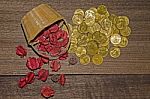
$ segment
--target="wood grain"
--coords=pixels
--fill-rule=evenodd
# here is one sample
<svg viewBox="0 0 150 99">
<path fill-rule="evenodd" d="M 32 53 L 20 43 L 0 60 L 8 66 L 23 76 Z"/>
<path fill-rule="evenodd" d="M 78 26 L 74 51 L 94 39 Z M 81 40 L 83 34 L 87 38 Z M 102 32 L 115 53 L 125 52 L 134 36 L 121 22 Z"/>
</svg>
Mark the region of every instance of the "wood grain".
<svg viewBox="0 0 150 99">
<path fill-rule="evenodd" d="M 49 99 L 150 99 L 150 75 L 68 75 L 66 76 L 67 80 L 67 81 L 64 87 L 63 87 L 56 83 L 55 84 L 49 79 L 44 83 L 40 81 L 36 80 L 32 85 L 29 85 L 22 89 L 19 89 L 17 86 L 17 80 L 24 76 L 0 76 L 0 89 L 1 87 L 0 94 L 0 99 L 43 99 L 43 98 L 40 94 L 40 90 L 41 86 L 45 85 L 50 85 L 56 92 L 55 96 Z"/>
<path fill-rule="evenodd" d="M 24 15 L 30 10 L 34 7 L 42 3 L 47 3 L 49 4 L 66 18 L 69 23 L 71 23 L 71 18 L 75 9 L 79 8 L 83 8 L 85 10 L 90 8 L 91 7 L 96 7 L 100 4 L 105 4 L 110 12 L 115 14 L 118 15 L 125 15 L 129 17 L 130 19 L 130 26 L 132 29 L 132 33 L 130 37 L 129 38 L 129 45 L 125 48 L 121 49 L 121 55 L 118 59 L 113 59 L 109 56 L 105 58 L 103 64 L 99 66 L 96 66 L 92 64 L 85 66 L 78 64 L 75 66 L 69 66 L 67 62 L 62 62 L 62 67 L 59 73 L 74 74 L 150 74 L 150 27 L 150 1 L 148 0 L 112 0 L 56 0 L 35 0 L 37 1 L 31 0 L 0 0 L 0 75 L 25 75 L 28 70 L 25 65 L 26 64 L 25 59 L 20 59 L 15 53 L 15 47 L 20 44 L 25 46 L 26 47 L 27 47 L 25 39 L 20 25 L 20 21 L 23 16 Z M 36 56 L 30 48 L 28 48 L 28 57 L 31 56 Z"/>
</svg>

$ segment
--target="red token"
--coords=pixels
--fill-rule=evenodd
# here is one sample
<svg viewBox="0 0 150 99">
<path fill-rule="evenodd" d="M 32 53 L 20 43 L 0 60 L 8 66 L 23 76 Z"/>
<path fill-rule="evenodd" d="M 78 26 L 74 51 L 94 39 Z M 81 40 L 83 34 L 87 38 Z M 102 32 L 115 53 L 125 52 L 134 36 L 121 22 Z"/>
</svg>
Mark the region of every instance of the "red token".
<svg viewBox="0 0 150 99">
<path fill-rule="evenodd" d="M 49 40 L 44 36 L 42 35 L 38 37 L 39 44 L 40 43 L 44 45 L 47 45 L 49 42 Z"/>
<path fill-rule="evenodd" d="M 50 66 L 52 69 L 52 71 L 57 72 L 61 67 L 60 62 L 57 60 L 52 60 L 50 64 Z"/>
<path fill-rule="evenodd" d="M 59 79 L 58 80 L 59 84 L 60 83 L 63 87 L 66 81 L 65 75 L 63 74 L 61 74 Z"/>
<path fill-rule="evenodd" d="M 44 82 L 46 81 L 49 75 L 49 71 L 44 69 L 40 69 L 38 73 L 38 79 Z"/>
<path fill-rule="evenodd" d="M 54 45 L 57 43 L 57 37 L 55 33 L 49 35 L 49 39 L 51 44 Z"/>
<path fill-rule="evenodd" d="M 51 51 L 50 50 L 50 55 L 56 57 L 54 56 L 58 56 L 61 51 L 61 49 L 56 47 L 53 47 Z"/>
<path fill-rule="evenodd" d="M 50 31 L 46 30 L 45 30 L 42 35 L 46 38 L 48 38 L 50 34 Z"/>
<path fill-rule="evenodd" d="M 42 67 L 44 63 L 42 59 L 43 58 L 37 58 L 38 64 L 39 62 L 39 67 Z"/>
<path fill-rule="evenodd" d="M 29 57 L 27 60 L 26 67 L 27 65 L 28 69 L 33 70 L 39 69 L 40 67 L 38 60 L 34 57 Z"/>
<path fill-rule="evenodd" d="M 16 47 L 16 54 L 22 58 L 23 57 L 27 55 L 27 50 L 22 46 L 20 45 Z"/>
<path fill-rule="evenodd" d="M 45 46 L 46 51 L 49 53 L 52 49 L 53 46 L 50 44 L 49 44 Z"/>
<path fill-rule="evenodd" d="M 67 52 L 63 54 L 59 57 L 59 60 L 63 60 L 67 59 L 68 55 L 68 52 Z"/>
<path fill-rule="evenodd" d="M 25 79 L 26 77 L 26 83 L 29 84 L 33 83 L 33 82 L 35 78 L 35 74 L 33 72 L 29 72 L 26 76 Z"/>
<path fill-rule="evenodd" d="M 59 26 L 56 24 L 54 25 L 49 28 L 49 30 L 52 34 L 53 33 L 58 31 L 59 30 Z"/>
<path fill-rule="evenodd" d="M 42 62 L 46 64 L 50 61 L 49 60 L 48 58 L 41 57 Z"/>
<path fill-rule="evenodd" d="M 50 86 L 43 86 L 41 89 L 41 95 L 46 98 L 48 98 L 54 96 L 55 92 Z"/>
<path fill-rule="evenodd" d="M 19 88 L 22 88 L 26 86 L 27 85 L 26 80 L 26 78 L 21 78 L 18 83 Z"/>
<path fill-rule="evenodd" d="M 46 50 L 45 45 L 39 43 L 37 47 L 38 50 L 41 51 L 46 52 Z"/>
</svg>

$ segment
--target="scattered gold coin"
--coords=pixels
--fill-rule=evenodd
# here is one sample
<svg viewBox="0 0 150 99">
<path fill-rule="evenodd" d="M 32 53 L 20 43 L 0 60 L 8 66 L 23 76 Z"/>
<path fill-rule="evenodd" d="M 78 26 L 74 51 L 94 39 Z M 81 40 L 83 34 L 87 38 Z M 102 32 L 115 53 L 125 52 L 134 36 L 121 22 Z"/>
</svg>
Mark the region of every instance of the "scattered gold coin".
<svg viewBox="0 0 150 99">
<path fill-rule="evenodd" d="M 129 36 L 131 34 L 131 30 L 130 27 L 126 26 L 128 27 L 124 27 L 124 28 L 120 30 L 121 35 L 124 36 Z"/>
<path fill-rule="evenodd" d="M 119 47 L 126 47 L 128 44 L 128 39 L 126 37 L 122 37 L 121 40 L 120 44 L 119 42 Z"/>
<path fill-rule="evenodd" d="M 84 11 L 81 9 L 76 9 L 74 13 L 74 15 L 76 14 L 79 15 L 77 14 L 84 16 Z"/>
<path fill-rule="evenodd" d="M 91 7 L 90 10 L 91 10 L 95 13 L 97 13 L 97 9 L 95 7 Z"/>
<path fill-rule="evenodd" d="M 71 40 L 72 45 L 73 44 L 77 44 L 77 38 L 72 37 Z"/>
<path fill-rule="evenodd" d="M 78 38 L 80 34 L 78 30 L 76 28 L 72 30 L 72 32 L 71 37 L 76 38 Z"/>
<path fill-rule="evenodd" d="M 124 16 L 118 16 L 116 19 L 116 25 L 118 29 L 122 29 L 128 25 L 129 25 L 129 21 L 128 17 Z"/>
<path fill-rule="evenodd" d="M 102 64 L 103 60 L 103 57 L 99 54 L 97 54 L 92 57 L 92 61 L 95 65 L 99 65 Z"/>
<path fill-rule="evenodd" d="M 117 45 L 115 44 L 119 44 L 121 41 L 121 36 L 118 34 L 113 34 L 110 39 L 111 43 Z"/>
<path fill-rule="evenodd" d="M 68 52 L 71 53 L 75 53 L 77 49 L 77 45 L 72 43 L 71 42 Z"/>
<path fill-rule="evenodd" d="M 84 54 L 86 54 L 86 49 L 83 47 L 77 47 L 75 54 L 79 57 Z"/>
<path fill-rule="evenodd" d="M 90 55 L 94 55 L 98 53 L 98 48 L 97 43 L 93 40 L 89 42 L 88 41 L 87 48 L 87 54 Z"/>
<path fill-rule="evenodd" d="M 94 32 L 99 31 L 100 31 L 101 27 L 102 26 L 98 25 L 100 24 L 95 22 L 92 27 L 93 27 Z"/>
<path fill-rule="evenodd" d="M 98 31 L 93 34 L 93 39 L 99 43 L 102 44 L 106 42 L 107 40 L 107 36 L 105 34 L 101 33 Z"/>
<path fill-rule="evenodd" d="M 108 16 L 109 20 L 113 23 L 111 24 L 116 24 L 116 20 L 117 16 L 114 14 L 110 14 L 109 18 Z"/>
<path fill-rule="evenodd" d="M 90 33 L 94 33 L 94 28 L 92 26 L 88 26 L 87 28 L 87 32 Z"/>
<path fill-rule="evenodd" d="M 94 34 L 88 33 L 87 38 L 87 42 L 89 42 L 93 40 L 93 35 Z"/>
<path fill-rule="evenodd" d="M 79 36 L 77 40 L 78 41 L 78 45 L 81 46 L 87 46 L 88 36 L 83 34 Z"/>
<path fill-rule="evenodd" d="M 104 47 L 100 47 L 98 53 L 99 54 L 103 57 L 106 57 L 108 53 L 108 48 L 103 46 Z"/>
<path fill-rule="evenodd" d="M 120 56 L 120 49 L 116 47 L 114 47 L 110 49 L 110 56 L 114 58 L 116 58 Z"/>
<path fill-rule="evenodd" d="M 111 34 L 119 34 L 119 31 L 115 25 L 112 25 L 111 30 Z"/>
<path fill-rule="evenodd" d="M 94 11 L 90 10 L 87 10 L 85 13 L 85 22 L 87 26 L 92 26 L 95 22 L 95 15 Z"/>
<path fill-rule="evenodd" d="M 102 29 L 107 30 L 109 30 L 111 28 L 112 24 L 112 22 L 107 18 L 105 18 L 100 22 L 101 24 Z"/>
<path fill-rule="evenodd" d="M 106 46 L 108 46 L 110 42 L 109 38 L 107 38 L 107 41 L 102 44 L 99 44 L 99 47 Z"/>
<path fill-rule="evenodd" d="M 81 33 L 87 33 L 87 26 L 85 22 L 82 22 L 78 27 L 78 31 Z"/>
<path fill-rule="evenodd" d="M 83 16 L 81 15 L 75 14 L 72 18 L 73 25 L 74 24 L 78 25 L 81 24 L 83 21 Z"/>
<path fill-rule="evenodd" d="M 80 63 L 83 65 L 86 65 L 90 63 L 90 59 L 89 55 L 85 54 L 81 55 L 80 59 Z"/>
<path fill-rule="evenodd" d="M 105 5 L 101 5 L 97 8 L 97 12 L 100 14 L 106 14 L 107 12 L 107 7 Z"/>
</svg>

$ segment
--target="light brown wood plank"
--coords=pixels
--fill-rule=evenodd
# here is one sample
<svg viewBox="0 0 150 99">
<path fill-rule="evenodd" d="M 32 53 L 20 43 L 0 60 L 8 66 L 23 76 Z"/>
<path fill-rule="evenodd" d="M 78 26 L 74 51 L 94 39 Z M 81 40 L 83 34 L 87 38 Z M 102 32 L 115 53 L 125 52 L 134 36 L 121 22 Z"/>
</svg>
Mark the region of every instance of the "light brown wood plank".
<svg viewBox="0 0 150 99">
<path fill-rule="evenodd" d="M 47 81 L 44 83 L 40 81 L 36 80 L 35 81 L 33 84 L 29 85 L 22 89 L 19 89 L 17 86 L 17 82 L 22 76 L 0 76 L 0 99 L 44 99 L 40 94 L 40 90 L 41 86 L 46 85 L 50 85 L 56 92 L 55 96 L 49 99 L 150 99 L 150 75 L 66 75 L 67 81 L 64 87 L 63 87 L 56 83 L 57 84 L 52 83 L 52 82 L 49 77 Z"/>
</svg>

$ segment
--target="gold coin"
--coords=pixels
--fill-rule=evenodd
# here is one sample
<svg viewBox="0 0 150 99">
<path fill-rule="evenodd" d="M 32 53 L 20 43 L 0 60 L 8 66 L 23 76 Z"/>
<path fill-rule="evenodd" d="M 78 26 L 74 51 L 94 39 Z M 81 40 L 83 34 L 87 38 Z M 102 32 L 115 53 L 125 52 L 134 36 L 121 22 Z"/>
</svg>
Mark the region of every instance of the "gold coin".
<svg viewBox="0 0 150 99">
<path fill-rule="evenodd" d="M 74 15 L 77 14 L 84 16 L 84 11 L 81 9 L 76 9 L 74 13 Z"/>
<path fill-rule="evenodd" d="M 87 54 L 92 55 L 94 55 L 98 53 L 98 47 L 96 42 L 92 40 L 93 41 L 88 42 L 87 47 Z"/>
<path fill-rule="evenodd" d="M 125 16 L 118 16 L 116 19 L 116 25 L 118 29 L 122 29 L 128 25 L 129 25 L 129 19 Z"/>
<path fill-rule="evenodd" d="M 76 56 L 80 57 L 81 55 L 86 54 L 86 49 L 83 47 L 77 47 L 76 53 L 75 51 Z"/>
<path fill-rule="evenodd" d="M 71 42 L 68 52 L 71 53 L 75 53 L 77 48 L 77 45 L 72 43 Z"/>
<path fill-rule="evenodd" d="M 77 44 L 77 38 L 71 37 L 71 43 Z"/>
<path fill-rule="evenodd" d="M 100 47 L 98 53 L 99 54 L 104 57 L 106 57 L 108 53 L 108 48 L 103 46 L 104 47 Z"/>
<path fill-rule="evenodd" d="M 115 25 L 112 25 L 111 30 L 111 34 L 118 34 L 119 32 L 119 31 Z"/>
<path fill-rule="evenodd" d="M 68 33 L 72 33 L 73 27 L 71 24 L 68 24 L 68 27 L 70 32 Z"/>
<path fill-rule="evenodd" d="M 78 38 L 80 34 L 77 29 L 73 29 L 72 32 L 71 37 Z"/>
<path fill-rule="evenodd" d="M 81 46 L 86 46 L 87 45 L 87 41 L 88 39 L 87 35 L 81 34 L 83 35 L 81 35 L 77 38 L 78 42 L 78 45 Z"/>
<path fill-rule="evenodd" d="M 90 59 L 89 55 L 85 54 L 84 54 L 80 56 L 80 62 L 82 65 L 86 65 L 90 63 Z"/>
<path fill-rule="evenodd" d="M 102 5 L 100 5 L 99 7 L 98 5 L 97 12 L 100 14 L 106 14 L 107 13 L 107 9 L 106 6 Z"/>
<path fill-rule="evenodd" d="M 97 13 L 97 9 L 94 7 L 92 7 L 88 10 L 91 10 L 96 13 Z"/>
<path fill-rule="evenodd" d="M 73 30 L 78 28 L 78 25 L 73 25 L 72 27 L 72 31 Z"/>
<path fill-rule="evenodd" d="M 107 42 L 105 42 L 99 45 L 101 46 L 98 47 L 107 46 L 108 46 L 110 41 L 108 37 L 106 41 Z"/>
<path fill-rule="evenodd" d="M 100 31 L 101 27 L 98 23 L 94 23 L 93 26 L 93 28 L 94 32 L 99 31 Z"/>
<path fill-rule="evenodd" d="M 93 40 L 93 35 L 90 33 L 88 33 L 87 38 L 87 42 L 89 42 Z"/>
<path fill-rule="evenodd" d="M 110 56 L 114 58 L 116 58 L 120 56 L 120 49 L 116 47 L 114 47 L 110 49 Z"/>
<path fill-rule="evenodd" d="M 126 16 L 122 16 L 122 17 L 125 21 L 126 26 L 129 25 L 129 18 Z"/>
<path fill-rule="evenodd" d="M 87 32 L 92 33 L 94 33 L 94 28 L 92 26 L 88 26 L 90 27 L 87 27 Z"/>
<path fill-rule="evenodd" d="M 102 44 L 106 42 L 107 40 L 107 36 L 105 34 L 101 33 L 98 31 L 93 34 L 93 39 L 99 43 Z"/>
<path fill-rule="evenodd" d="M 105 15 L 104 13 L 105 17 L 107 17 L 107 19 L 110 15 L 108 11 L 106 11 Z"/>
<path fill-rule="evenodd" d="M 121 36 L 118 34 L 113 34 L 110 38 L 111 43 L 115 45 L 115 44 L 119 44 L 121 41 Z"/>
<path fill-rule="evenodd" d="M 102 64 L 103 60 L 103 57 L 99 54 L 97 54 L 92 57 L 92 61 L 95 65 L 99 65 Z"/>
<path fill-rule="evenodd" d="M 102 29 L 107 30 L 109 30 L 111 28 L 112 24 L 112 23 L 108 18 L 104 18 L 104 20 L 103 18 L 101 22 L 100 22 Z"/>
<path fill-rule="evenodd" d="M 101 20 L 101 15 L 99 13 L 95 13 L 95 21 L 97 22 Z"/>
<path fill-rule="evenodd" d="M 85 22 L 87 26 L 92 26 L 95 22 L 95 15 L 94 11 L 90 10 L 87 10 L 85 13 Z"/>
<path fill-rule="evenodd" d="M 105 30 L 101 28 L 100 31 L 100 33 L 102 33 L 106 35 L 106 37 L 110 37 L 111 35 L 111 27 L 109 30 Z"/>
<path fill-rule="evenodd" d="M 114 14 L 112 14 L 108 17 L 109 19 L 112 23 L 112 24 L 116 24 L 116 20 L 117 16 Z"/>
<path fill-rule="evenodd" d="M 87 26 L 85 22 L 82 22 L 78 27 L 78 31 L 81 33 L 87 33 Z"/>
<path fill-rule="evenodd" d="M 120 34 L 123 36 L 129 36 L 131 33 L 131 28 L 127 26 L 127 27 L 124 28 L 120 30 Z"/>
<path fill-rule="evenodd" d="M 110 47 L 109 43 L 108 45 L 104 46 L 104 48 L 105 46 L 108 50 Z"/>
<path fill-rule="evenodd" d="M 119 47 L 126 47 L 128 44 L 128 39 L 126 37 L 122 37 L 121 40 L 120 44 L 119 42 Z"/>
<path fill-rule="evenodd" d="M 72 20 L 73 24 L 79 25 L 80 24 L 83 22 L 83 16 L 81 15 L 76 15 L 78 14 L 74 15 L 73 14 Z"/>
<path fill-rule="evenodd" d="M 95 12 L 91 10 L 86 10 L 85 14 L 85 18 L 90 17 L 95 17 Z"/>
</svg>

